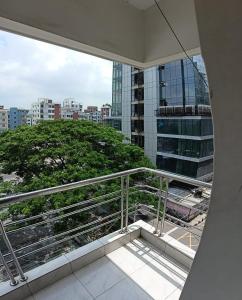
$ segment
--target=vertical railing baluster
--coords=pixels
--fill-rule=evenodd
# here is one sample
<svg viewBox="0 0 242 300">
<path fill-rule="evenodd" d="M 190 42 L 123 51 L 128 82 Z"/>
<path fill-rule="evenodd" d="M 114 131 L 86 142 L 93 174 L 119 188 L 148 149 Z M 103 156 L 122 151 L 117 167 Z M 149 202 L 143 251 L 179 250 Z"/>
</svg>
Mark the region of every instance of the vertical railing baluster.
<svg viewBox="0 0 242 300">
<path fill-rule="evenodd" d="M 158 199 L 157 209 L 156 224 L 154 232 L 155 235 L 158 231 L 158 229 L 160 217 L 160 210 L 161 204 L 162 194 L 162 190 L 163 178 L 161 177 L 159 177 L 159 184 Z"/>
<path fill-rule="evenodd" d="M 135 207 L 134 216 L 133 222 L 135 223 L 136 221 L 138 210 L 138 205 L 139 204 L 135 203 Z"/>
<path fill-rule="evenodd" d="M 161 227 L 160 232 L 158 236 L 159 236 L 163 235 L 164 231 L 165 220 L 166 216 L 167 205 L 168 195 L 169 184 L 169 180 L 167 177 L 165 181 L 166 183 L 165 187 L 166 191 L 165 189 L 164 205 L 163 210 L 163 214 L 161 222 Z"/>
<path fill-rule="evenodd" d="M 10 280 L 10 285 L 13 286 L 17 285 L 18 283 L 18 282 L 13 275 L 6 261 L 5 260 L 3 255 L 1 251 L 0 252 L 0 259 L 2 262 L 3 266 L 4 266 L 8 276 Z"/>
<path fill-rule="evenodd" d="M 126 233 L 128 230 L 128 225 L 129 209 L 129 175 L 127 175 L 126 178 L 125 196 L 126 198 L 126 213 L 125 228 Z"/>
<path fill-rule="evenodd" d="M 15 265 L 20 277 L 20 281 L 26 281 L 27 279 L 27 278 L 24 274 L 22 269 L 16 256 L 7 235 L 3 224 L 1 220 L 0 223 L 0 230 L 4 241 L 10 253 L 11 254 Z"/>
<path fill-rule="evenodd" d="M 123 233 L 124 229 L 124 176 L 121 176 L 121 226 L 120 233 Z"/>
</svg>

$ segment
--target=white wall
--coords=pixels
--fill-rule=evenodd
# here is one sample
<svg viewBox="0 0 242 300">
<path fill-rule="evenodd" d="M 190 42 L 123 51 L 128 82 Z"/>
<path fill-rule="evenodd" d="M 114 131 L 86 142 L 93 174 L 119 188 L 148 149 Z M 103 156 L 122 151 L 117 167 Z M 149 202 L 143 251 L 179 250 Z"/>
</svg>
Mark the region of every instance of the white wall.
<svg viewBox="0 0 242 300">
<path fill-rule="evenodd" d="M 145 153 L 150 159 L 154 165 L 156 165 L 157 143 L 157 128 L 155 112 L 158 106 L 159 96 L 159 87 L 158 72 L 157 67 L 153 67 L 144 71 L 144 130 L 145 144 L 144 149 Z"/>
<path fill-rule="evenodd" d="M 145 11 L 145 63 L 154 64 L 160 64 L 177 59 L 184 58 L 184 53 L 182 53 L 181 48 L 174 37 L 172 33 L 161 14 L 155 5 Z M 194 0 L 160 0 L 159 5 L 172 26 L 177 35 L 182 42 L 183 45 L 190 55 L 194 55 L 200 53 L 199 44 L 199 40 L 196 21 L 194 4 Z"/>
<path fill-rule="evenodd" d="M 145 10 L 140 10 L 129 4 L 124 0 L 43 0 L 39 1 L 35 0 L 1 0 L 0 11 L 0 28 L 42 40 L 87 53 L 128 64 L 132 64 L 141 67 L 148 67 L 159 63 L 163 63 L 184 56 L 180 48 L 177 44 L 169 28 L 155 6 Z M 185 47 L 189 53 L 194 54 L 199 51 L 199 43 L 197 29 L 194 14 L 193 0 L 160 0 L 160 5 L 170 20 L 174 28 L 184 43 Z"/>
<path fill-rule="evenodd" d="M 242 26 L 242 0 L 225 1 L 212 0 L 195 0 L 202 52 L 205 62 L 212 96 L 211 103 L 213 114 L 215 142 L 214 178 L 211 202 L 207 220 L 200 246 L 196 255 L 194 263 L 180 299 L 185 300 L 202 300 L 206 299 L 231 300 L 242 299 L 242 219 L 242 36 L 241 32 Z"/>
</svg>

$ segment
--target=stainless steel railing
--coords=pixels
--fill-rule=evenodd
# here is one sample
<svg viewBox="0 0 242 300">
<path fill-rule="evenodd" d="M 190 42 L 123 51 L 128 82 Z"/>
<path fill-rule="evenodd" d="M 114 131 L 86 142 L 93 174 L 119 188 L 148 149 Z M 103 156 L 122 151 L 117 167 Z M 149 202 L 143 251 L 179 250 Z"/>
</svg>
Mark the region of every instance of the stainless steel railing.
<svg viewBox="0 0 242 300">
<path fill-rule="evenodd" d="M 5 208 L 11 204 L 18 203 L 38 197 L 51 196 L 55 194 L 70 191 L 89 186 L 96 186 L 99 184 L 109 183 L 113 180 L 120 180 L 120 189 L 101 195 L 59 208 L 53 209 L 40 214 L 16 220 L 0 221 L 0 235 L 2 238 L 2 243 L 0 243 L 0 258 L 1 266 L 5 271 L 11 285 L 18 285 L 17 275 L 21 281 L 27 280 L 22 267 L 27 263 L 34 261 L 37 255 L 43 257 L 57 253 L 63 253 L 63 247 L 59 245 L 68 245 L 69 242 L 86 235 L 90 238 L 91 234 L 96 233 L 101 229 L 100 234 L 111 227 L 117 228 L 118 225 L 121 232 L 126 232 L 132 215 L 134 221 L 138 212 L 144 211 L 155 220 L 155 229 L 154 234 L 161 236 L 164 232 L 165 221 L 174 222 L 178 223 L 186 230 L 194 229 L 194 227 L 182 217 L 173 216 L 169 211 L 169 205 L 177 205 L 177 201 L 173 199 L 173 195 L 169 191 L 169 182 L 174 180 L 194 186 L 211 189 L 211 184 L 171 173 L 145 168 L 137 168 L 68 184 L 26 193 L 8 196 L 0 199 L 0 208 Z M 60 232 L 55 230 L 55 226 L 64 220 L 71 220 L 78 216 L 88 213 L 90 217 L 86 223 L 80 222 L 73 227 Z M 197 206 L 195 201 L 186 199 L 185 205 L 179 201 L 179 205 L 190 212 L 190 210 L 200 213 L 206 213 L 209 204 Z M 140 174 L 144 175 L 148 177 L 152 176 L 159 179 L 158 185 L 155 187 L 145 183 L 145 181 L 136 183 L 131 177 Z M 156 205 L 153 207 L 138 202 L 140 193 L 144 193 L 150 196 L 154 197 Z M 110 212 L 105 216 L 92 213 L 92 210 L 101 210 Z M 108 205 L 116 205 L 116 211 L 111 211 L 102 208 Z M 28 244 L 23 244 L 22 237 L 24 237 Z M 199 229 L 192 233 L 195 234 L 201 230 Z M 131 178 L 133 186 L 129 183 Z M 190 201 L 191 207 L 187 204 Z M 37 234 L 33 233 L 37 229 Z"/>
</svg>

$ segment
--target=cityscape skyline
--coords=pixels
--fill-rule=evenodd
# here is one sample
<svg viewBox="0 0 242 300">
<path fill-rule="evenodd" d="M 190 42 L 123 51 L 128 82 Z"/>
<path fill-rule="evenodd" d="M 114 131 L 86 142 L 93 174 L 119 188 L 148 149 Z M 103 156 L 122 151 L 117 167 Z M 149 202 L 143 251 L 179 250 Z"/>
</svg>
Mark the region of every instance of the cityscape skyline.
<svg viewBox="0 0 242 300">
<path fill-rule="evenodd" d="M 30 109 L 31 103 L 35 101 L 39 98 L 49 98 L 61 103 L 66 98 L 74 98 L 84 106 L 93 105 L 100 107 L 104 103 L 111 103 L 112 99 L 112 62 L 79 52 L 21 36 L 3 31 L 0 31 L 0 104 L 7 108 L 14 107 Z"/>
</svg>

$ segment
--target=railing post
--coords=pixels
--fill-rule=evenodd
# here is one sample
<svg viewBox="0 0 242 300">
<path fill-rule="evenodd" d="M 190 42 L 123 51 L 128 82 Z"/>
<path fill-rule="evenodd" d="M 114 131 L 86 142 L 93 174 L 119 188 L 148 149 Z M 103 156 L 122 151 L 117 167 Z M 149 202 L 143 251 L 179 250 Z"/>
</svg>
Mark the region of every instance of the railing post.
<svg viewBox="0 0 242 300">
<path fill-rule="evenodd" d="M 124 176 L 121 176 L 121 226 L 120 233 L 123 233 L 124 231 Z"/>
<path fill-rule="evenodd" d="M 162 190 L 163 178 L 161 177 L 159 177 L 160 184 L 159 185 L 158 198 L 157 213 L 156 220 L 156 224 L 154 232 L 155 235 L 158 231 L 158 229 L 160 217 L 160 210 L 161 204 L 162 194 Z"/>
<path fill-rule="evenodd" d="M 126 233 L 128 230 L 128 225 L 129 209 L 129 175 L 127 175 L 126 178 L 125 196 L 126 198 L 126 213 L 125 228 Z"/>
<path fill-rule="evenodd" d="M 138 210 L 138 205 L 139 204 L 135 203 L 135 209 L 134 214 L 134 218 L 133 222 L 135 223 L 136 221 Z"/>
<path fill-rule="evenodd" d="M 19 283 L 18 282 L 14 277 L 8 265 L 3 256 L 2 252 L 0 250 L 0 259 L 2 262 L 3 266 L 4 266 L 10 280 L 10 284 L 11 286 L 15 286 Z"/>
<path fill-rule="evenodd" d="M 27 280 L 27 276 L 25 276 L 17 258 L 15 254 L 11 244 L 6 233 L 4 226 L 1 220 L 0 223 L 0 230 L 4 241 L 10 253 L 11 254 L 15 265 L 20 277 L 20 281 L 25 281 Z"/>
<path fill-rule="evenodd" d="M 166 182 L 165 189 L 166 189 L 165 193 L 164 204 L 163 210 L 163 214 L 161 222 L 161 227 L 160 232 L 158 236 L 159 236 L 163 235 L 165 222 L 166 212 L 167 206 L 168 194 L 169 184 L 169 180 L 167 177 L 165 181 Z"/>
</svg>

